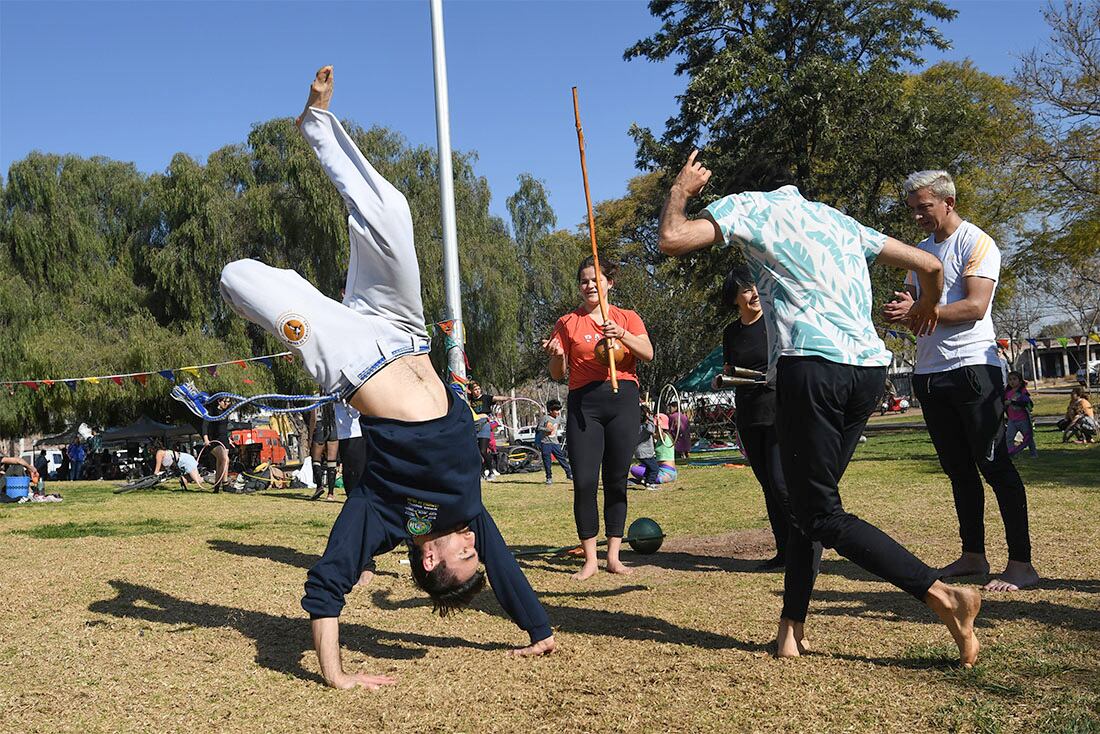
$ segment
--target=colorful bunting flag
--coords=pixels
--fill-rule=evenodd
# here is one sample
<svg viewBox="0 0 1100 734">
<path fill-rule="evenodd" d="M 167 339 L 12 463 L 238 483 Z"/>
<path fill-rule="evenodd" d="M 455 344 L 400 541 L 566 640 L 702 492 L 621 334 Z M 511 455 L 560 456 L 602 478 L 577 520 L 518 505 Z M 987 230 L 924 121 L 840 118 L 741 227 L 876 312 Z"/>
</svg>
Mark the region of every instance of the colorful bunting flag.
<svg viewBox="0 0 1100 734">
<path fill-rule="evenodd" d="M 243 360 L 236 360 L 232 363 L 244 369 L 248 369 L 248 364 Z"/>
<path fill-rule="evenodd" d="M 1074 335 L 1073 340 L 1076 346 L 1080 346 L 1083 337 L 1079 336 L 1075 336 Z"/>
<path fill-rule="evenodd" d="M 123 378 L 120 376 L 111 376 L 111 378 L 110 378 L 115 384 L 119 386 L 123 386 Z"/>
<path fill-rule="evenodd" d="M 134 381 L 143 387 L 145 387 L 147 382 L 148 374 L 150 373 L 143 373 L 141 374 L 137 374 L 133 376 Z"/>
<path fill-rule="evenodd" d="M 199 377 L 199 373 L 196 367 L 184 367 L 180 369 L 194 377 Z"/>
<path fill-rule="evenodd" d="M 212 376 L 217 376 L 217 365 L 210 365 L 206 367 L 207 372 Z"/>
<path fill-rule="evenodd" d="M 175 382 L 175 376 L 172 370 L 163 370 L 158 372 L 161 377 L 171 382 Z"/>
<path fill-rule="evenodd" d="M 243 383 L 251 385 L 254 381 L 250 379 L 246 378 L 243 378 L 242 381 Z"/>
<path fill-rule="evenodd" d="M 1067 347 L 1069 342 L 1069 339 L 1065 337 L 1061 337 L 1057 339 L 1057 341 L 1063 348 Z"/>
<path fill-rule="evenodd" d="M 1030 345 L 1033 348 L 1037 348 L 1037 340 L 1032 338 L 1028 338 L 1027 341 Z"/>
<path fill-rule="evenodd" d="M 271 357 L 263 357 L 258 359 L 263 365 L 269 369 L 273 369 L 273 361 Z"/>
<path fill-rule="evenodd" d="M 92 384 L 100 384 L 100 379 L 97 377 L 87 377 L 89 378 L 84 378 L 86 381 L 91 383 Z"/>
<path fill-rule="evenodd" d="M 26 387 L 35 391 L 39 389 L 38 383 L 34 381 L 25 381 L 21 383 Z"/>
<path fill-rule="evenodd" d="M 65 385 L 69 388 L 72 393 L 76 393 L 76 380 L 66 380 Z"/>
</svg>

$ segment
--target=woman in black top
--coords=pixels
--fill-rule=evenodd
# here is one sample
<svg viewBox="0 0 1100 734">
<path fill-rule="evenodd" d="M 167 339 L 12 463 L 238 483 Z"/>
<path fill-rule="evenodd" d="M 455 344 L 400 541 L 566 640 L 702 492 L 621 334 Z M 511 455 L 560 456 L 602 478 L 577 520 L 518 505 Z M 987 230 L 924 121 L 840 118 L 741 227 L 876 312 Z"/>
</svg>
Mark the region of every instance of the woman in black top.
<svg viewBox="0 0 1100 734">
<path fill-rule="evenodd" d="M 229 432 L 229 417 L 216 421 L 204 420 L 202 430 L 204 445 L 210 446 L 216 462 L 215 480 L 213 486 L 213 493 L 219 493 L 226 483 L 228 474 L 229 455 L 228 450 L 230 445 Z M 228 409 L 231 402 L 229 398 L 222 398 L 217 405 L 217 412 L 221 413 Z"/>
<path fill-rule="evenodd" d="M 758 386 L 740 386 L 736 388 L 736 424 L 742 448 L 763 491 L 768 515 L 776 546 L 776 555 L 760 564 L 760 568 L 766 570 L 782 568 L 785 564 L 785 550 L 791 526 L 788 493 L 780 462 L 779 447 L 775 428 L 776 398 L 774 381 Z M 731 375 L 733 366 L 767 373 L 769 357 L 768 337 L 759 297 L 753 278 L 745 267 L 736 267 L 727 275 L 723 290 L 723 301 L 727 308 L 736 308 L 740 318 L 726 326 L 723 335 L 724 372 Z M 815 569 L 820 558 L 821 546 L 815 543 Z"/>
</svg>

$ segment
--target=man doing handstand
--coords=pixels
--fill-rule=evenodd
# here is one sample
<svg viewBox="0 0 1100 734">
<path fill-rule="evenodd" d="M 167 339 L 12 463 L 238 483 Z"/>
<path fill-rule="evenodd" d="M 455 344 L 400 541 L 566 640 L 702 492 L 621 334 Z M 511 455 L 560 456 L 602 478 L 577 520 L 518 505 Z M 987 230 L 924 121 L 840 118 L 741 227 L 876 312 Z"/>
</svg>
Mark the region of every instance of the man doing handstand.
<svg viewBox="0 0 1100 734">
<path fill-rule="evenodd" d="M 328 299 L 295 271 L 273 268 L 254 260 L 239 260 L 224 267 L 220 287 L 224 298 L 237 313 L 275 334 L 298 353 L 306 370 L 326 393 L 339 395 L 359 412 L 368 458 L 359 485 L 348 489 L 348 498 L 332 529 L 324 555 L 308 572 L 302 606 L 311 616 L 314 642 L 325 682 L 340 689 L 361 686 L 372 689 L 396 682 L 388 676 L 344 672 L 340 659 L 338 619 L 345 599 L 372 558 L 407 542 L 414 582 L 433 599 L 434 608 L 442 617 L 467 605 L 486 583 L 478 562 L 484 562 L 492 590 L 504 611 L 529 635 L 531 645 L 511 652 L 521 656 L 548 654 L 556 649 L 548 618 L 481 500 L 479 457 L 469 407 L 443 385 L 430 363 L 411 217 L 406 198 L 369 164 L 329 108 L 333 85 L 332 66 L 318 70 L 298 126 L 347 205 L 351 252 L 344 304 Z"/>
</svg>

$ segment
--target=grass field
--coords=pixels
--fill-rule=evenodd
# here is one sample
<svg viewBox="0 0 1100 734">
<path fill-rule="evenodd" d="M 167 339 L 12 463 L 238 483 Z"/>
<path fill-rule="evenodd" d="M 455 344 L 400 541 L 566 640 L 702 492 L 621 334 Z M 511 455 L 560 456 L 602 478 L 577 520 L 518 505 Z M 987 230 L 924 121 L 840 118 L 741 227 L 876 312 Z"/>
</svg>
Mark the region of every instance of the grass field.
<svg viewBox="0 0 1100 734">
<path fill-rule="evenodd" d="M 0 728 L 6 732 L 230 731 L 235 732 L 633 732 L 848 731 L 1099 732 L 1100 721 L 1100 448 L 1060 444 L 1060 434 L 1039 433 L 1041 457 L 1017 462 L 1028 486 L 1035 561 L 1044 579 L 1039 588 L 1016 594 L 986 594 L 979 627 L 983 655 L 973 671 L 957 669 L 952 641 L 925 607 L 827 550 L 806 630 L 816 652 L 799 660 L 776 660 L 770 653 L 780 603 L 781 573 L 754 571 L 755 560 L 772 554 L 761 495 L 747 468 L 685 468 L 674 490 L 631 493 L 631 515 L 657 518 L 669 536 L 660 553 L 645 557 L 623 553 L 636 572 L 628 578 L 600 575 L 581 585 L 569 579 L 578 562 L 562 558 L 523 559 L 554 625 L 560 653 L 543 659 L 509 660 L 503 651 L 526 641 L 487 593 L 454 621 L 434 618 L 394 552 L 379 559 L 379 574 L 368 589 L 353 593 L 341 622 L 345 666 L 398 677 L 398 686 L 374 692 L 322 688 L 305 615 L 299 607 L 304 572 L 320 553 L 339 504 L 305 502 L 300 491 L 249 496 L 157 491 L 117 496 L 106 483 L 60 484 L 65 502 L 0 508 L 0 548 L 5 606 L 0 621 Z M 951 561 L 959 551 L 950 491 L 923 432 L 874 435 L 861 446 L 841 488 L 848 508 L 884 528 L 933 565 Z M 567 484 L 544 485 L 539 472 L 485 486 L 485 500 L 507 539 L 519 546 L 568 544 L 574 537 Z M 1001 568 L 1007 552 L 991 492 L 987 523 L 990 561 Z"/>
</svg>

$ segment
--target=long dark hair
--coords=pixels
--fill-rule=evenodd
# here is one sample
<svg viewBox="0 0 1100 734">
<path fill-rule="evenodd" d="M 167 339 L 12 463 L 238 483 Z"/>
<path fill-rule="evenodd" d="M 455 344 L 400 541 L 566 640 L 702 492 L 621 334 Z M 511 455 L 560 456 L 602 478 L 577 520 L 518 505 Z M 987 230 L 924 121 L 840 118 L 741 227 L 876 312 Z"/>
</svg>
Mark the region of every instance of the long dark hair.
<svg viewBox="0 0 1100 734">
<path fill-rule="evenodd" d="M 445 563 L 440 563 L 430 571 L 424 570 L 422 549 L 416 543 L 408 542 L 408 554 L 414 583 L 433 600 L 433 612 L 444 618 L 466 608 L 485 587 L 486 581 L 484 573 L 479 569 L 470 578 L 463 582 L 457 581 L 447 569 Z"/>
</svg>

